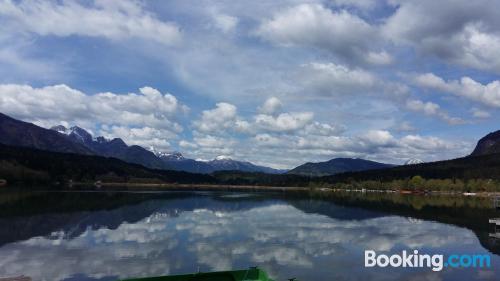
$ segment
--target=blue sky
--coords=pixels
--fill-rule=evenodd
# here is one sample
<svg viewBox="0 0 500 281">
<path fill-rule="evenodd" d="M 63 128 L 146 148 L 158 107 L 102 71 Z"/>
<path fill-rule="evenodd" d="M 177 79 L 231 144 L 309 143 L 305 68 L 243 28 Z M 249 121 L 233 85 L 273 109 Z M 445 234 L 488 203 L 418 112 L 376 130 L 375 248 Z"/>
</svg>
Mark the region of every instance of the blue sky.
<svg viewBox="0 0 500 281">
<path fill-rule="evenodd" d="M 321 161 L 337 157 L 358 157 L 399 164 L 411 158 L 419 158 L 427 161 L 452 158 L 468 154 L 477 140 L 488 132 L 497 130 L 500 104 L 500 55 L 500 3 L 495 1 L 408 1 L 332 0 L 286 1 L 271 1 L 0 1 L 0 112 L 47 127 L 58 124 L 82 126 L 97 135 L 122 138 L 127 142 L 166 151 L 179 151 L 191 158 L 209 159 L 222 155 L 280 168 L 289 168 L 307 161 Z"/>
</svg>

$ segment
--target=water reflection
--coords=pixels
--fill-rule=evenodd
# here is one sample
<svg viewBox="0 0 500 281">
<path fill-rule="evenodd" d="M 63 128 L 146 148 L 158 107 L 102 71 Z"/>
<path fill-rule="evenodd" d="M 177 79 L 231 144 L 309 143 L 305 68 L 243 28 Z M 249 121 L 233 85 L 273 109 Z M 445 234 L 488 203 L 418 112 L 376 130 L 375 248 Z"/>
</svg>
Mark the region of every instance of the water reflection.
<svg viewBox="0 0 500 281">
<path fill-rule="evenodd" d="M 304 280 L 494 280 L 500 265 L 500 259 L 496 255 L 492 257 L 493 270 L 445 270 L 439 273 L 415 269 L 364 269 L 363 253 L 365 249 L 393 252 L 416 248 L 429 253 L 487 253 L 478 240 L 477 233 L 463 227 L 388 213 L 380 208 L 365 209 L 333 203 L 329 200 L 293 198 L 271 195 L 200 193 L 174 193 L 141 195 L 139 200 L 136 194 L 68 194 L 52 193 L 24 199 L 43 203 L 39 196 L 56 196 L 63 201 L 69 200 L 74 209 L 70 212 L 46 207 L 34 208 L 33 213 L 44 213 L 35 215 L 26 210 L 18 217 L 15 212 L 0 215 L 0 228 L 3 234 L 0 238 L 0 276 L 30 275 L 36 280 L 113 280 L 126 277 L 183 273 L 187 272 L 232 269 L 260 265 L 278 280 L 294 277 Z M 8 233 L 21 234 L 19 240 Z M 74 206 L 74 202 L 80 202 L 83 206 Z"/>
</svg>

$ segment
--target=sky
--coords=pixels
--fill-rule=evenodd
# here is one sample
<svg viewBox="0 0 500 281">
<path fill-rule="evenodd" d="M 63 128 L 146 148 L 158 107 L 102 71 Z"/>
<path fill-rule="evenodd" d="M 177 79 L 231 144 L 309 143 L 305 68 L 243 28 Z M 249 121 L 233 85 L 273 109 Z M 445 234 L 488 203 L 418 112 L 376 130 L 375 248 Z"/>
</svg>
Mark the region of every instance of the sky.
<svg viewBox="0 0 500 281">
<path fill-rule="evenodd" d="M 429 161 L 455 158 L 469 154 L 479 138 L 500 128 L 498 122 L 500 103 L 500 1 L 486 0 L 468 1 L 340 0 L 206 1 L 202 0 L 140 1 L 97 0 L 93 1 L 18 1 L 0 0 L 0 112 L 48 128 L 55 125 L 78 126 L 108 138 L 121 137 L 128 143 L 164 151 L 180 151 L 188 158 L 208 160 L 220 155 L 277 168 L 291 168 L 306 162 L 317 162 L 339 157 L 355 157 L 397 164 L 413 158 Z"/>
</svg>

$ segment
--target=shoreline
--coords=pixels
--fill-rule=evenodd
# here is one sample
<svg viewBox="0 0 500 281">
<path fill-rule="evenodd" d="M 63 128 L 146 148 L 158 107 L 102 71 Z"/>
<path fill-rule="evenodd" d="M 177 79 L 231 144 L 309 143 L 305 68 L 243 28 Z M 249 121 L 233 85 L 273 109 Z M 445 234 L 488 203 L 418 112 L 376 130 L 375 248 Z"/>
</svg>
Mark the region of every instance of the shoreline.
<svg viewBox="0 0 500 281">
<path fill-rule="evenodd" d="M 286 187 L 272 186 L 244 185 L 205 184 L 183 184 L 161 183 L 101 183 L 97 184 L 85 183 L 77 183 L 71 184 L 73 185 L 65 191 L 79 191 L 74 187 L 87 187 L 82 190 L 88 190 L 89 187 L 96 191 L 112 191 L 118 188 L 133 191 L 167 191 L 171 190 L 212 191 L 243 191 L 266 192 L 314 192 L 327 193 L 331 192 L 362 193 L 378 193 L 408 195 L 433 196 L 452 196 L 475 197 L 500 197 L 500 192 L 470 192 L 448 191 L 424 191 L 394 190 L 362 189 L 345 189 L 325 187 L 304 187 L 290 186 Z"/>
</svg>

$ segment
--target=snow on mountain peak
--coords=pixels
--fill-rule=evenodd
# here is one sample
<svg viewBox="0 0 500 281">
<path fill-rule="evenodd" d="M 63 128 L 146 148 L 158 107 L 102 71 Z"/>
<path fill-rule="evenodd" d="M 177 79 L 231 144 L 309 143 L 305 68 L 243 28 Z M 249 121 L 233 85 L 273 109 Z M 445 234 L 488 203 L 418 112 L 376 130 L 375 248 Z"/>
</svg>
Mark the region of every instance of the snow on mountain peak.
<svg viewBox="0 0 500 281">
<path fill-rule="evenodd" d="M 50 128 L 50 129 L 58 132 L 62 134 L 68 135 L 70 132 L 65 126 L 61 125 L 56 125 L 58 126 L 54 126 Z"/>
<path fill-rule="evenodd" d="M 408 160 L 403 164 L 406 165 L 412 165 L 421 164 L 425 162 L 419 159 L 413 158 Z"/>
<path fill-rule="evenodd" d="M 154 146 L 150 146 L 148 150 L 154 153 L 157 157 L 169 160 L 181 160 L 185 159 L 183 155 L 179 152 L 165 152 L 157 150 Z"/>
<path fill-rule="evenodd" d="M 232 160 L 229 156 L 224 155 L 220 155 L 216 157 L 215 158 L 214 160 L 218 161 L 222 161 L 227 160 L 225 161 Z"/>
</svg>

